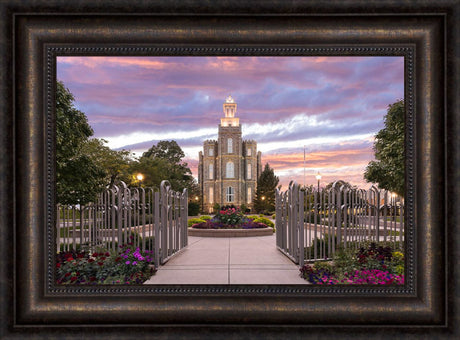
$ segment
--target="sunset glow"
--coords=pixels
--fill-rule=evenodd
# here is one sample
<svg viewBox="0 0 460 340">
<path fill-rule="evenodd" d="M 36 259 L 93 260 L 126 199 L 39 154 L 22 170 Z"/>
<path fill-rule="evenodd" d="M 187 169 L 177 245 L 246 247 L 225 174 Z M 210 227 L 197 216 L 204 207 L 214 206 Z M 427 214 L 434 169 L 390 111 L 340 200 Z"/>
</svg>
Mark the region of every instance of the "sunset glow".
<svg viewBox="0 0 460 340">
<path fill-rule="evenodd" d="M 285 190 L 290 180 L 316 185 L 315 175 L 320 171 L 322 185 L 341 179 L 364 188 L 371 186 L 363 180 L 364 169 L 373 156 L 374 135 L 381 129 L 388 105 L 404 97 L 404 57 L 57 57 L 57 77 L 74 94 L 77 108 L 85 113 L 95 133 L 94 137 L 107 139 L 110 148 L 131 150 L 138 156 L 160 140 L 176 140 L 186 154 L 186 160 L 196 178 L 199 153 L 204 139 L 217 139 L 217 127 L 223 114 L 221 106 L 230 94 L 238 105 L 236 116 L 242 126 L 243 139 L 255 139 L 262 154 L 262 164 L 270 163 Z M 305 179 L 304 174 L 304 145 L 305 149 Z"/>
</svg>

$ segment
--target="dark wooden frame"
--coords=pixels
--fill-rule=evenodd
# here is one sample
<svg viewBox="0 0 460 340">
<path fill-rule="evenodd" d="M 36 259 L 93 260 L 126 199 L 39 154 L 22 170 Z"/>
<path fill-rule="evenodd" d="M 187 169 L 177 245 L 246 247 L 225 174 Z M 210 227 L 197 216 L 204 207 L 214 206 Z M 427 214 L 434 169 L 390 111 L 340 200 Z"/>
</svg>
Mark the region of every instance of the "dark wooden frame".
<svg viewBox="0 0 460 340">
<path fill-rule="evenodd" d="M 397 5 L 388 0 L 369 5 L 366 1 L 320 1 L 312 4 L 302 1 L 247 4 L 237 0 L 204 5 L 198 1 L 169 1 L 149 4 L 141 1 L 113 0 L 101 5 L 85 0 L 75 2 L 39 0 L 19 3 L 7 0 L 1 4 L 1 90 L 0 110 L 2 117 L 0 135 L 4 151 L 0 156 L 1 248 L 1 316 L 8 324 L 2 326 L 1 334 L 9 337 L 90 336 L 127 338 L 140 336 L 213 337 L 218 333 L 236 336 L 339 336 L 345 330 L 354 338 L 373 334 L 410 337 L 426 336 L 449 337 L 458 334 L 458 264 L 458 210 L 459 120 L 458 111 L 459 1 L 420 1 Z M 128 54 L 146 55 L 151 53 L 174 55 L 274 55 L 314 54 L 335 55 L 404 55 L 406 59 L 406 100 L 408 116 L 406 137 L 408 226 L 409 241 L 408 252 L 409 283 L 402 287 L 299 288 L 288 286 L 168 286 L 151 288 L 107 287 L 62 289 L 53 285 L 49 247 L 52 237 L 54 190 L 53 135 L 53 109 L 54 57 L 61 54 L 83 55 Z"/>
</svg>

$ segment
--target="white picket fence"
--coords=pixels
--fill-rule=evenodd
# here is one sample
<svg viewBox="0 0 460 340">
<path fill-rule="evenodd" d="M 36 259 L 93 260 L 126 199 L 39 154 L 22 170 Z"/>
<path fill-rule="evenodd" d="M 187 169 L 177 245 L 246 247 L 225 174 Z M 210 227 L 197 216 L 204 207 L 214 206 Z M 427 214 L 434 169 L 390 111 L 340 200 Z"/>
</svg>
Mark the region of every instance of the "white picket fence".
<svg viewBox="0 0 460 340">
<path fill-rule="evenodd" d="M 188 243 L 187 231 L 188 197 L 186 188 L 182 193 L 173 191 L 168 181 L 162 181 L 159 190 L 154 188 L 128 188 L 124 182 L 100 194 L 95 202 L 84 206 L 71 206 L 57 205 L 56 237 L 57 251 L 63 251 L 76 250 L 80 248 L 90 251 L 100 248 L 116 251 L 118 246 L 130 242 L 136 247 L 154 251 L 154 258 L 155 264 L 162 264 L 185 247 Z"/>
<path fill-rule="evenodd" d="M 339 246 L 346 248 L 359 248 L 366 242 L 379 241 L 390 242 L 394 248 L 403 248 L 404 240 L 404 203 L 402 198 L 387 191 L 382 191 L 373 186 L 368 190 L 347 188 L 339 182 L 334 184 L 330 190 L 316 190 L 312 188 L 303 188 L 295 182 L 291 182 L 286 192 L 276 191 L 276 240 L 277 248 L 297 264 L 302 265 L 306 262 L 324 259 L 332 258 Z"/>
</svg>

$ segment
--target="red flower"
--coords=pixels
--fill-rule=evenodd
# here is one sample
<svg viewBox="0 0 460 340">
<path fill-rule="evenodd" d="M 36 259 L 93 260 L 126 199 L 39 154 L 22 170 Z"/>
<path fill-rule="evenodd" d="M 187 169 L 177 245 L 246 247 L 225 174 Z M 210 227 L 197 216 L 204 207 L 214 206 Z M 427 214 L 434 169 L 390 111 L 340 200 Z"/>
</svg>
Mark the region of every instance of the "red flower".
<svg viewBox="0 0 460 340">
<path fill-rule="evenodd" d="M 65 259 L 67 260 L 65 261 L 70 262 L 74 260 L 72 256 L 70 256 Z"/>
<path fill-rule="evenodd" d="M 88 263 L 91 263 L 95 261 L 94 259 L 90 259 L 89 258 Z"/>
<path fill-rule="evenodd" d="M 70 273 L 66 273 L 65 276 L 66 277 L 70 276 L 72 274 Z"/>
<path fill-rule="evenodd" d="M 91 254 L 95 257 L 100 256 L 98 255 L 100 254 L 96 253 Z"/>
<path fill-rule="evenodd" d="M 107 258 L 105 257 L 101 257 L 100 260 L 103 261 Z"/>
<path fill-rule="evenodd" d="M 97 280 L 96 277 L 90 277 L 90 281 L 96 281 Z"/>
<path fill-rule="evenodd" d="M 83 254 L 79 254 L 78 253 L 77 258 L 82 258 L 85 256 Z"/>
<path fill-rule="evenodd" d="M 61 263 L 57 263 L 56 266 L 58 268 L 62 267 L 61 266 Z"/>
<path fill-rule="evenodd" d="M 100 266 L 101 266 L 105 263 L 101 262 L 96 263 Z"/>
<path fill-rule="evenodd" d="M 77 278 L 78 277 L 74 276 L 70 278 L 72 279 L 71 280 L 72 282 L 77 280 Z"/>
<path fill-rule="evenodd" d="M 106 251 L 105 256 L 110 256 L 110 254 L 111 253 L 107 252 Z"/>
</svg>

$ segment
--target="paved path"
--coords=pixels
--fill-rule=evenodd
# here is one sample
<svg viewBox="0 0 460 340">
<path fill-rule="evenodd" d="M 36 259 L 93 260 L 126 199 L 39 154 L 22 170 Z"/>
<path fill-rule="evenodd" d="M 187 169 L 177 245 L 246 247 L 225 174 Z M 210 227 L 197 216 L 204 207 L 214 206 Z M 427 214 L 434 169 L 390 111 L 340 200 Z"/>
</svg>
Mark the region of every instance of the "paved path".
<svg viewBox="0 0 460 340">
<path fill-rule="evenodd" d="M 159 269 L 155 275 L 144 284 L 309 284 L 299 276 L 299 270 L 297 266 L 280 252 L 276 249 L 275 235 L 272 236 L 224 238 L 194 237 L 189 237 L 189 245 L 183 252 L 175 256 Z"/>
</svg>

